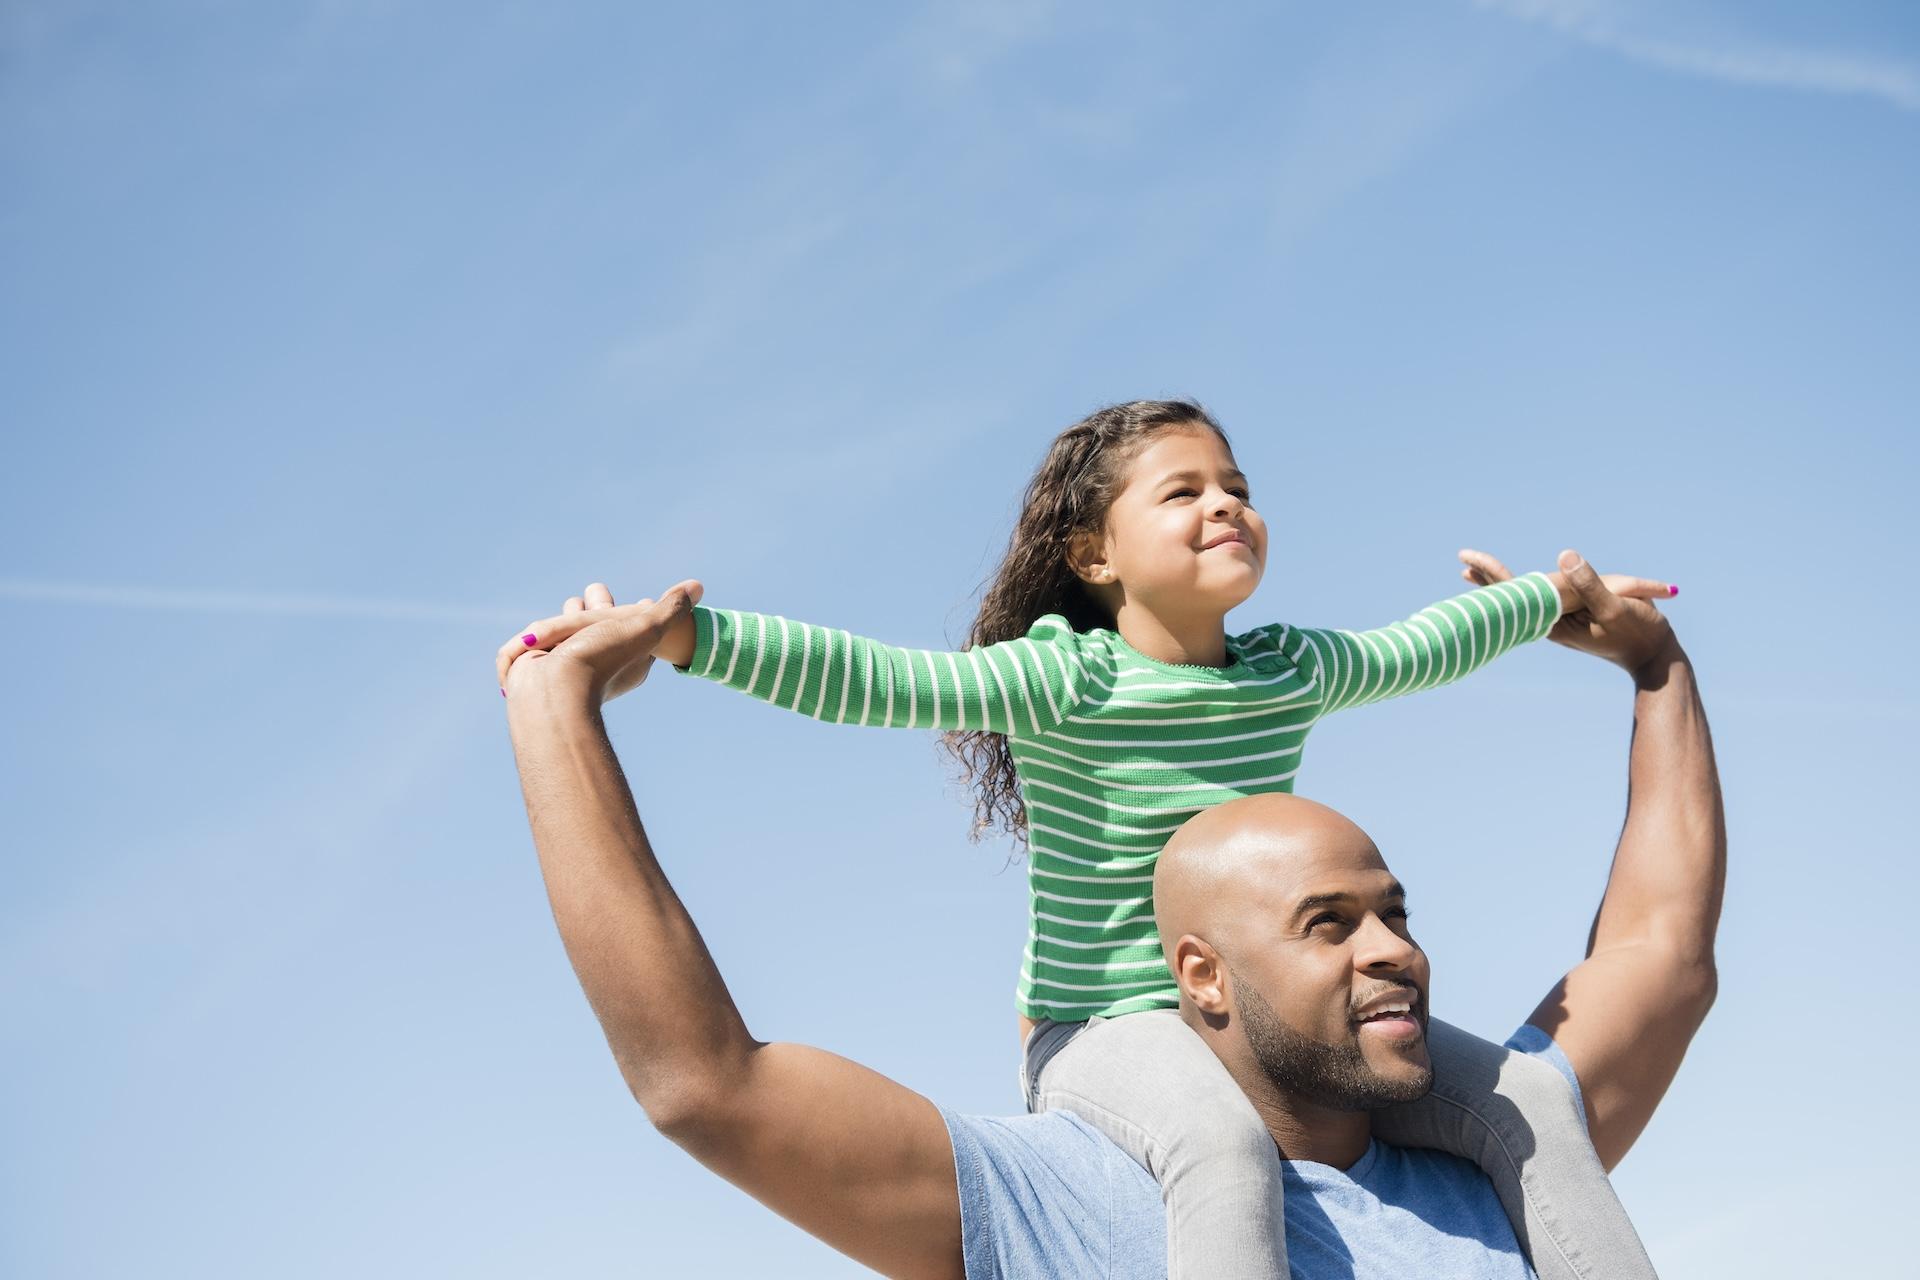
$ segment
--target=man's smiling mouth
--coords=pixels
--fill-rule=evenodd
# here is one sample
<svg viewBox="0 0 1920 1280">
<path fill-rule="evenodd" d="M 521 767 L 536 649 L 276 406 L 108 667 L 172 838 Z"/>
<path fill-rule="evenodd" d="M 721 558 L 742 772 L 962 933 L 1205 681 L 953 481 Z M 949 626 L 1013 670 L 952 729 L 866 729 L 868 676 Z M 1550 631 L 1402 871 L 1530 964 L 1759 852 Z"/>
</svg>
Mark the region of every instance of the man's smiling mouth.
<svg viewBox="0 0 1920 1280">
<path fill-rule="evenodd" d="M 1419 1003 L 1419 993 L 1411 988 L 1399 988 L 1380 995 L 1367 1002 L 1354 1012 L 1352 1020 L 1359 1028 L 1373 1028 L 1372 1034 L 1380 1034 L 1395 1038 L 1409 1038 L 1422 1034 L 1417 1014 Z"/>
</svg>

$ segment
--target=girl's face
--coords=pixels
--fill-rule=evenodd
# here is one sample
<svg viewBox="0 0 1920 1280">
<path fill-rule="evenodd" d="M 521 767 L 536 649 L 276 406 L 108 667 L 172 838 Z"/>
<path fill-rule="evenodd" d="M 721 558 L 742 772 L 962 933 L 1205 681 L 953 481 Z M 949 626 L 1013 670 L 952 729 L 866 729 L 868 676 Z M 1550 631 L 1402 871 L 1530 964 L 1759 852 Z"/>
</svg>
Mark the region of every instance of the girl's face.
<svg viewBox="0 0 1920 1280">
<path fill-rule="evenodd" d="M 1125 485 L 1109 509 L 1102 537 L 1083 541 L 1075 568 L 1096 586 L 1120 586 L 1126 601 L 1168 618 L 1227 612 L 1250 597 L 1261 580 L 1267 551 L 1267 528 L 1251 505 L 1249 484 L 1222 438 L 1205 427 L 1173 428 L 1158 435 L 1133 460 Z"/>
</svg>

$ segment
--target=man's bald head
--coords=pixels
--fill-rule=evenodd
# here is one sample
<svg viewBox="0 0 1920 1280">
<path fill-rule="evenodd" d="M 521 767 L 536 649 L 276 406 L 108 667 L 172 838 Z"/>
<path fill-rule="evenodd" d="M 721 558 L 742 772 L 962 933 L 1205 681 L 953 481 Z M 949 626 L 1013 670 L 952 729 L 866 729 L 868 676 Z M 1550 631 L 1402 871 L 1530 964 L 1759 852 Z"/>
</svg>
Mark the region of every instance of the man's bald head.
<svg viewBox="0 0 1920 1280">
<path fill-rule="evenodd" d="M 1323 805 L 1285 793 L 1241 798 L 1201 812 L 1178 830 L 1160 854 L 1155 875 L 1155 914 L 1169 966 L 1180 986 L 1182 1016 L 1209 1044 L 1252 1098 L 1284 1096 L 1340 1111 L 1365 1109 L 1420 1097 L 1432 1082 L 1425 1041 L 1428 966 L 1408 927 L 1404 892 L 1369 836 L 1348 818 Z"/>
<path fill-rule="evenodd" d="M 1294 795 L 1276 793 L 1242 797 L 1200 812 L 1173 834 L 1157 861 L 1154 883 L 1156 920 L 1163 939 L 1169 946 L 1183 934 L 1193 933 L 1224 949 L 1232 949 L 1236 921 L 1252 913 L 1270 916 L 1289 888 L 1324 864 L 1376 867 L 1384 872 L 1386 866 L 1371 838 L 1347 817 L 1320 803 Z"/>
</svg>

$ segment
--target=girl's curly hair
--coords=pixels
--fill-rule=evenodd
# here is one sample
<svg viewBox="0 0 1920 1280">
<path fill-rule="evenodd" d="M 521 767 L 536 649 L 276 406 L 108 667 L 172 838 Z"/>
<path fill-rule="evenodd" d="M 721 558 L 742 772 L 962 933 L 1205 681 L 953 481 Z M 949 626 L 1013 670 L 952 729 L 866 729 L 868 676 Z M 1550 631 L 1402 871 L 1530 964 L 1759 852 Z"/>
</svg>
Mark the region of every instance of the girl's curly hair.
<svg viewBox="0 0 1920 1280">
<path fill-rule="evenodd" d="M 1115 621 L 1069 566 L 1069 546 L 1076 533 L 1101 531 L 1112 503 L 1126 483 L 1128 465 L 1155 436 L 1176 428 L 1206 428 L 1227 442 L 1226 433 L 1199 404 L 1186 401 L 1138 401 L 1101 408 L 1060 433 L 1026 487 L 1021 511 L 1000 566 L 986 585 L 968 643 L 973 648 L 1022 637 L 1041 616 L 1061 614 L 1076 632 L 1112 626 Z M 1024 842 L 1027 815 L 1006 737 L 984 729 L 945 732 L 942 739 L 976 793 L 975 837 L 997 826 Z"/>
</svg>

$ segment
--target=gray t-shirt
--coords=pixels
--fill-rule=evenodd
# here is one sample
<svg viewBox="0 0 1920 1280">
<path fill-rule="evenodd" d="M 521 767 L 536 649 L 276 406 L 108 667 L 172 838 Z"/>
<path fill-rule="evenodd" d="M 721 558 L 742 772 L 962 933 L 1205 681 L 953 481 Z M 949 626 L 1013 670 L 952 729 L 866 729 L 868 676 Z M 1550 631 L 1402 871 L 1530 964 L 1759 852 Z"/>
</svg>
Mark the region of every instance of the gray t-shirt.
<svg viewBox="0 0 1920 1280">
<path fill-rule="evenodd" d="M 1165 1276 L 1164 1213 L 1155 1179 L 1104 1136 L 1069 1112 L 1012 1118 L 966 1117 L 944 1112 L 954 1148 L 961 1203 L 964 1259 L 969 1280 L 1015 1280 L 1036 1276 L 1157 1280 Z M 1379 1280 L 1409 1276 L 1528 1280 L 1533 1277 L 1491 1183 L 1473 1163 L 1444 1153 L 1373 1143 L 1354 1167 L 1344 1171 L 1309 1162 L 1283 1161 L 1288 1248 L 1293 1280 Z M 1507 1045 L 1542 1058 L 1559 1069 L 1579 1092 L 1569 1061 L 1545 1034 L 1527 1025 Z"/>
</svg>

